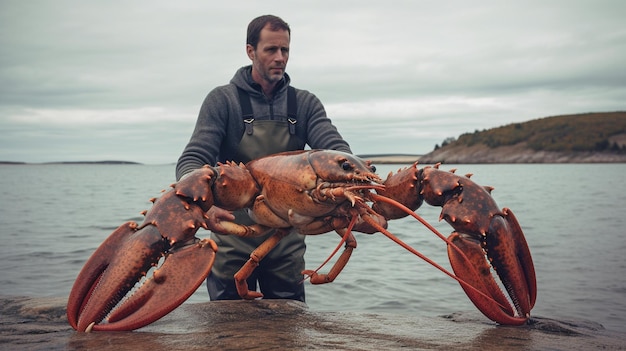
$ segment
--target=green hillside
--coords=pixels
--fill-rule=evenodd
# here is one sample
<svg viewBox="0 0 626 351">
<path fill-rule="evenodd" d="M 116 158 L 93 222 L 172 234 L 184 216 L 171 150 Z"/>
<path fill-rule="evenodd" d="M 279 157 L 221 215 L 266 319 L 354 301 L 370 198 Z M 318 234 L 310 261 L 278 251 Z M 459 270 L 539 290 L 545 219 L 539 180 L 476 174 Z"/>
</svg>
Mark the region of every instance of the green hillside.
<svg viewBox="0 0 626 351">
<path fill-rule="evenodd" d="M 471 146 L 481 144 L 493 148 L 513 145 L 526 141 L 526 146 L 535 151 L 574 152 L 603 152 L 626 153 L 626 111 L 616 112 L 592 113 L 546 117 L 522 123 L 515 123 L 487 130 L 473 132 L 460 135 L 457 140 L 453 139 L 446 139 L 442 144 L 441 148 L 465 146 Z M 439 150 L 439 144 L 434 149 Z"/>
</svg>

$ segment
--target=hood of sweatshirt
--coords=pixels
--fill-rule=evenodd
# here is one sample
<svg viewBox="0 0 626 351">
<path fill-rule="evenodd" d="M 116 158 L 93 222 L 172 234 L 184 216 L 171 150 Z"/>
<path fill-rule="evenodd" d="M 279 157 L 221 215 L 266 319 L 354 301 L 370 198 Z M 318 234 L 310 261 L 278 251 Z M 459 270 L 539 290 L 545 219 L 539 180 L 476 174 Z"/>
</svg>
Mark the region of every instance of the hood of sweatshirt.
<svg viewBox="0 0 626 351">
<path fill-rule="evenodd" d="M 230 82 L 240 88 L 247 92 L 251 97 L 255 98 L 259 98 L 263 97 L 262 87 L 252 79 L 252 66 L 248 65 L 238 69 L 233 77 Z M 274 95 L 280 95 L 282 91 L 286 90 L 290 82 L 290 78 L 288 74 L 284 72 L 284 75 L 280 82 L 277 85 L 275 89 Z"/>
</svg>

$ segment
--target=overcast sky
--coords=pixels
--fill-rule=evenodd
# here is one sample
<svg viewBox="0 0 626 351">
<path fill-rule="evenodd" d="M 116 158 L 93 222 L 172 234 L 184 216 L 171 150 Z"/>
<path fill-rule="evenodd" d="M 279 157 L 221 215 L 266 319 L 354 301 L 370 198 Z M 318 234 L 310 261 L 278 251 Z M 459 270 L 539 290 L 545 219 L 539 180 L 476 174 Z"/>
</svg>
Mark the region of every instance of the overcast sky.
<svg viewBox="0 0 626 351">
<path fill-rule="evenodd" d="M 0 0 L 0 161 L 42 162 L 92 160 L 127 160 L 151 164 L 174 163 L 190 137 L 202 100 L 213 87 L 227 83 L 239 67 L 250 63 L 245 53 L 246 26 L 253 17 L 271 12 L 288 22 L 292 29 L 291 52 L 287 70 L 295 87 L 311 91 L 322 100 L 328 113 L 355 153 L 427 153 L 444 140 L 468 132 L 560 114 L 626 110 L 626 1 L 577 0 L 543 1 L 368 1 L 277 1 L 66 1 Z"/>
</svg>

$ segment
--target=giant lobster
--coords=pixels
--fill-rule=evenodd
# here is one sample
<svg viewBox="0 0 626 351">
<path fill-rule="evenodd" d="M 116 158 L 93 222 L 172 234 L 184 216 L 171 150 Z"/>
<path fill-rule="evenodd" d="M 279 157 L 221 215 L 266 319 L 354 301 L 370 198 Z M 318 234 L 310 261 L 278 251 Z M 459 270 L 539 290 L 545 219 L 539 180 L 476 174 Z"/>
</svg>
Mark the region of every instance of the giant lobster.
<svg viewBox="0 0 626 351">
<path fill-rule="evenodd" d="M 262 297 L 259 292 L 249 291 L 245 280 L 267 253 L 293 228 L 304 234 L 320 234 L 337 230 L 347 247 L 327 275 L 308 270 L 304 272 L 314 284 L 332 282 L 347 262 L 356 244 L 352 228 L 368 233 L 380 232 L 457 280 L 471 301 L 488 318 L 501 324 L 520 325 L 528 320 L 536 298 L 536 282 L 532 258 L 520 225 L 509 209 L 500 210 L 490 195 L 491 188 L 478 185 L 465 176 L 442 170 L 437 166 L 418 169 L 416 163 L 391 175 L 383 182 L 371 164 L 352 155 L 335 151 L 310 150 L 282 153 L 251 161 L 245 165 L 230 162 L 212 167 L 206 166 L 191 173 L 157 198 L 142 223 L 128 222 L 116 229 L 90 257 L 76 279 L 68 300 L 67 313 L 69 324 L 78 331 L 105 330 L 134 330 L 156 321 L 180 305 L 196 290 L 209 274 L 217 247 L 212 240 L 195 238 L 198 228 L 207 228 L 207 211 L 214 205 L 228 210 L 247 209 L 257 225 L 245 226 L 234 223 L 221 223 L 230 235 L 257 236 L 276 228 L 275 232 L 251 254 L 250 259 L 234 277 L 239 294 L 244 300 Z M 446 241 L 453 274 L 401 241 L 386 229 L 386 220 L 400 218 L 409 215 L 416 218 Z M 446 238 L 414 212 L 423 202 L 442 207 L 441 217 L 456 230 Z M 508 298 L 493 278 L 492 266 L 508 294 Z"/>
</svg>

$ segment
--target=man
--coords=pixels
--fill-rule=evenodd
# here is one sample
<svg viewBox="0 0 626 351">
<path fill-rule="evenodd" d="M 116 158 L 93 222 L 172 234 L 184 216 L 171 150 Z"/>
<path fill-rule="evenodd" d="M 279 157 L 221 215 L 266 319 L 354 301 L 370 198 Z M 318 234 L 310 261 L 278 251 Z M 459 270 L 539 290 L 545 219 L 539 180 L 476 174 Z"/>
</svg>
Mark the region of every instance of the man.
<svg viewBox="0 0 626 351">
<path fill-rule="evenodd" d="M 248 26 L 246 52 L 253 64 L 238 70 L 228 85 L 218 87 L 211 91 L 202 104 L 193 134 L 178 161 L 176 169 L 177 179 L 206 164 L 214 165 L 218 162 L 232 161 L 245 162 L 274 153 L 302 149 L 308 144 L 312 149 L 331 149 L 351 153 L 349 145 L 341 136 L 326 114 L 323 106 L 317 97 L 307 91 L 288 87 L 291 79 L 285 72 L 289 56 L 290 36 L 290 26 L 277 16 L 267 15 L 253 19 Z M 234 219 L 236 223 L 247 224 L 253 223 L 244 211 L 229 212 L 214 206 L 207 213 L 212 231 L 211 237 L 219 247 L 213 269 L 207 280 L 207 285 L 211 300 L 239 299 L 233 276 L 249 258 L 250 253 L 274 232 L 258 238 L 243 238 L 215 233 L 220 230 L 220 221 Z M 303 236 L 292 231 L 264 258 L 247 282 L 250 290 L 255 292 L 257 283 L 265 298 L 281 298 L 305 301 L 304 287 L 301 283 L 303 277 L 305 245 Z"/>
</svg>

